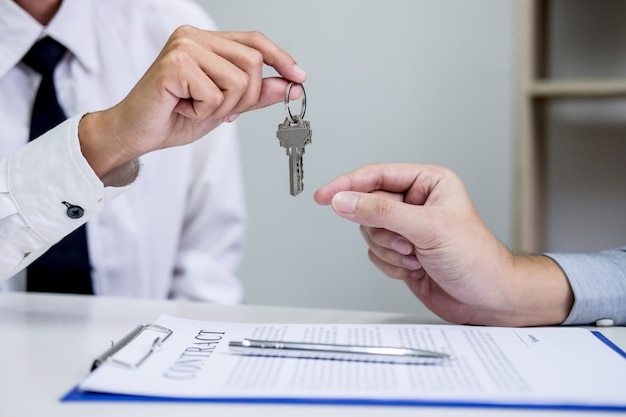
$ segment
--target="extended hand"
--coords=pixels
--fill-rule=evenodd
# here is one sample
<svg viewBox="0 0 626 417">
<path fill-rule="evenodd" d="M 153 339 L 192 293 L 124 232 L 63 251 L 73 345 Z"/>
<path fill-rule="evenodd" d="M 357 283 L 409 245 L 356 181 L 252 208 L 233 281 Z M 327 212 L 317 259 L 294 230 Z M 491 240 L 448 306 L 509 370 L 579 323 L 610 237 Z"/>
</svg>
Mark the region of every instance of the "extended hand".
<svg viewBox="0 0 626 417">
<path fill-rule="evenodd" d="M 373 263 L 390 277 L 404 280 L 412 291 L 426 306 L 446 320 L 458 323 L 505 325 L 553 324 L 562 321 L 571 307 L 571 291 L 565 277 L 553 261 L 544 257 L 516 257 L 495 238 L 482 222 L 461 180 L 451 170 L 433 166 L 390 164 L 368 166 L 333 180 L 315 193 L 315 200 L 322 205 L 331 204 L 337 214 L 361 225 L 361 231 L 369 247 L 369 256 Z"/>
</svg>

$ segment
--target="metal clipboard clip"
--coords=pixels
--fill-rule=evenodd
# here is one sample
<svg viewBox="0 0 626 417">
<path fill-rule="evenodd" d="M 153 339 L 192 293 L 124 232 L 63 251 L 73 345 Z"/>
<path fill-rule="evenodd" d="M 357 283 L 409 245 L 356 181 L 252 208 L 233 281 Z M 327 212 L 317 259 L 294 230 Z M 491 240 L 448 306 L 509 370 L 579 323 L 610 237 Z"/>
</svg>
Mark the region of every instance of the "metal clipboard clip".
<svg viewBox="0 0 626 417">
<path fill-rule="evenodd" d="M 140 325 L 116 343 L 112 343 L 111 347 L 101 355 L 95 359 L 92 365 L 91 371 L 95 370 L 99 366 L 106 362 L 115 363 L 131 369 L 137 368 L 162 344 L 174 333 L 171 329 L 152 323 L 148 324 Z M 120 359 L 115 357 L 121 350 L 129 346 L 132 342 L 146 336 L 147 331 L 154 331 L 161 334 L 157 337 L 144 348 L 142 348 L 142 352 L 132 361 Z"/>
</svg>

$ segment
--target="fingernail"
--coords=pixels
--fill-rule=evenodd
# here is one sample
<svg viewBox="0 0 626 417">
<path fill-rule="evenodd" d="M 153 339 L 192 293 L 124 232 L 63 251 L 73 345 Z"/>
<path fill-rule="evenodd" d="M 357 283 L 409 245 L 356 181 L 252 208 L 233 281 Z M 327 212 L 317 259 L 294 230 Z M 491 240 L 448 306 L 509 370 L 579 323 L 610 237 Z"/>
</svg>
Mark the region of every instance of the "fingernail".
<svg viewBox="0 0 626 417">
<path fill-rule="evenodd" d="M 424 278 L 425 274 L 425 271 L 422 269 L 418 269 L 411 271 L 410 276 L 411 279 L 415 279 L 415 280 Z"/>
<path fill-rule="evenodd" d="M 404 256 L 402 259 L 402 263 L 410 269 L 414 270 L 419 269 L 421 268 L 421 264 L 417 259 L 415 256 Z"/>
<path fill-rule="evenodd" d="M 390 245 L 393 250 L 402 254 L 406 255 L 410 254 L 413 250 L 413 245 L 407 240 L 403 238 L 394 238 L 396 239 L 392 240 Z"/>
<path fill-rule="evenodd" d="M 348 192 L 339 192 L 333 196 L 332 205 L 335 210 L 340 213 L 348 214 L 352 214 L 355 212 L 355 208 L 358 201 L 358 195 Z"/>
<path fill-rule="evenodd" d="M 301 77 L 306 77 L 307 75 L 305 71 L 299 66 L 298 65 L 294 65 L 294 70 L 297 74 L 303 76 Z"/>
<path fill-rule="evenodd" d="M 224 120 L 229 123 L 234 122 L 240 115 L 241 114 L 233 113 L 235 114 L 228 115 Z"/>
</svg>

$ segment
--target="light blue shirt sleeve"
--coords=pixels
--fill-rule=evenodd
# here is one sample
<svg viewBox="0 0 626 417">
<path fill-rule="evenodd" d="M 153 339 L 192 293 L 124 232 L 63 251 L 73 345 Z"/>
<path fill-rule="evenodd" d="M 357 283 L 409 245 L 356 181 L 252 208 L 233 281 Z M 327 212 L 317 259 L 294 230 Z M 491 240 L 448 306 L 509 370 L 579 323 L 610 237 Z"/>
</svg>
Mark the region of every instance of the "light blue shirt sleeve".
<svg viewBox="0 0 626 417">
<path fill-rule="evenodd" d="M 600 319 L 612 319 L 615 325 L 626 325 L 626 247 L 588 254 L 545 254 L 557 262 L 568 278 L 574 294 L 574 304 L 568 317 L 562 324 L 566 325 L 581 324 L 591 324 Z"/>
</svg>

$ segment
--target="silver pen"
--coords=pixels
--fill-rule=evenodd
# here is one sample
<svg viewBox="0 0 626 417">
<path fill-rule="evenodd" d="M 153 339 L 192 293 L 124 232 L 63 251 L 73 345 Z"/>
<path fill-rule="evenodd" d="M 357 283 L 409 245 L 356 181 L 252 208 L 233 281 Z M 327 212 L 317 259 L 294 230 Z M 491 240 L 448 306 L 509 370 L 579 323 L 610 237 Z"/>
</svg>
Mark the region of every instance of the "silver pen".
<svg viewBox="0 0 626 417">
<path fill-rule="evenodd" d="M 411 364 L 439 364 L 453 358 L 449 354 L 425 350 L 409 348 L 331 344 L 296 342 L 244 339 L 240 341 L 229 341 L 229 351 L 234 354 L 253 356 L 286 357 L 297 358 L 376 362 Z"/>
</svg>

